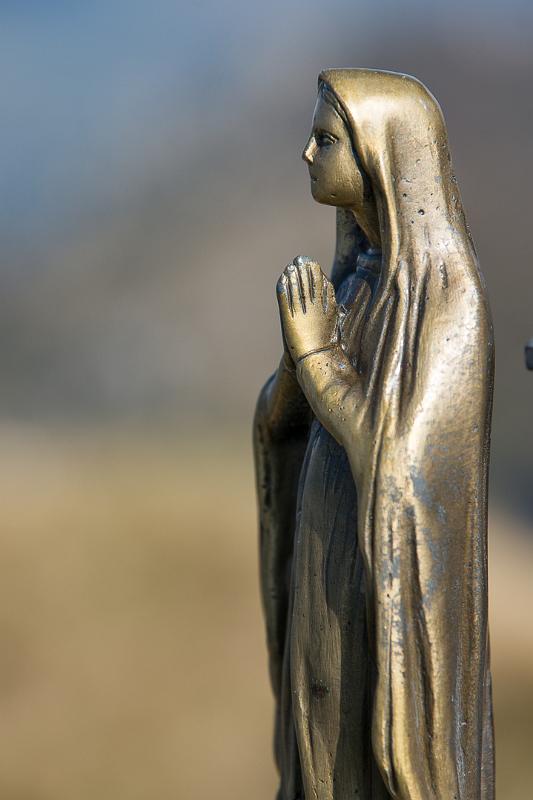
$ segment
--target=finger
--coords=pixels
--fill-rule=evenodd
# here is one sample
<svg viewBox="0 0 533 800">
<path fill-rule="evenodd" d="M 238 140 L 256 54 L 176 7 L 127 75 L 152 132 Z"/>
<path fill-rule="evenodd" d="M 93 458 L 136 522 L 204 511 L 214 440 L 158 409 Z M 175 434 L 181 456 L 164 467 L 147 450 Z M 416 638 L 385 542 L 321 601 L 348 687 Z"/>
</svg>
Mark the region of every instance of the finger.
<svg viewBox="0 0 533 800">
<path fill-rule="evenodd" d="M 293 264 L 299 269 L 301 282 L 304 290 L 304 295 L 307 302 L 314 303 L 316 296 L 318 283 L 316 278 L 321 274 L 321 269 L 318 263 L 309 257 L 300 255 L 293 260 Z"/>
<path fill-rule="evenodd" d="M 335 291 L 333 285 L 326 277 L 322 272 L 321 280 L 322 286 L 322 303 L 324 312 L 327 313 L 330 309 L 336 305 Z"/>
<path fill-rule="evenodd" d="M 300 255 L 299 255 L 294 258 L 293 263 L 295 266 L 300 267 L 312 262 L 312 259 L 306 256 Z"/>
<path fill-rule="evenodd" d="M 283 274 L 288 302 L 288 306 L 292 317 L 294 315 L 295 310 L 294 305 L 294 298 L 293 289 L 288 271 L 289 267 L 286 267 Z"/>
<path fill-rule="evenodd" d="M 314 278 L 315 284 L 318 284 L 318 279 L 322 277 L 324 274 L 320 265 L 317 261 L 312 260 L 308 259 L 306 263 L 307 267 L 311 272 Z"/>
<path fill-rule="evenodd" d="M 323 312 L 327 312 L 328 307 L 327 294 L 327 285 L 326 281 L 325 276 L 322 276 L 320 286 L 321 292 L 320 290 Z"/>
<path fill-rule="evenodd" d="M 280 312 L 283 317 L 290 313 L 292 317 L 293 312 L 291 305 L 289 293 L 288 280 L 285 274 L 282 274 L 279 279 L 276 285 L 276 293 Z"/>
<path fill-rule="evenodd" d="M 328 306 L 331 308 L 337 306 L 336 300 L 335 289 L 332 283 L 326 277 L 326 285 L 327 289 L 326 289 L 328 301 Z"/>
<path fill-rule="evenodd" d="M 300 295 L 299 294 L 303 312 L 306 314 L 307 306 L 311 299 L 310 296 L 307 274 L 307 269 L 306 265 L 301 265 L 296 267 L 297 278 Z"/>
<path fill-rule="evenodd" d="M 288 279 L 288 284 L 290 288 L 293 312 L 295 314 L 299 312 L 305 312 L 305 299 L 303 296 L 303 288 L 301 284 L 299 272 L 294 264 L 290 264 L 286 269 L 285 273 Z"/>
<path fill-rule="evenodd" d="M 310 263 L 305 263 L 307 264 L 301 266 L 300 269 L 301 280 L 306 288 L 306 293 L 310 303 L 314 303 L 316 295 L 316 289 L 315 280 L 312 269 Z"/>
</svg>

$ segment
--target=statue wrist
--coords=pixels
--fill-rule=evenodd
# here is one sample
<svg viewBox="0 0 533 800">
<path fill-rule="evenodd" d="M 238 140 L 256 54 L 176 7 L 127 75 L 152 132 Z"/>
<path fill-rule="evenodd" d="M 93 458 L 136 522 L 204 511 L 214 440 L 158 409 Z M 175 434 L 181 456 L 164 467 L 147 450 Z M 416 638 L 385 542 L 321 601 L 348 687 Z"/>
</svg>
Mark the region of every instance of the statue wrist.
<svg viewBox="0 0 533 800">
<path fill-rule="evenodd" d="M 329 344 L 322 347 L 313 349 L 300 356 L 296 360 L 296 369 L 303 362 L 307 359 L 313 356 L 318 354 L 322 354 L 326 353 L 330 351 L 338 351 L 343 352 L 338 342 L 333 342 Z"/>
</svg>

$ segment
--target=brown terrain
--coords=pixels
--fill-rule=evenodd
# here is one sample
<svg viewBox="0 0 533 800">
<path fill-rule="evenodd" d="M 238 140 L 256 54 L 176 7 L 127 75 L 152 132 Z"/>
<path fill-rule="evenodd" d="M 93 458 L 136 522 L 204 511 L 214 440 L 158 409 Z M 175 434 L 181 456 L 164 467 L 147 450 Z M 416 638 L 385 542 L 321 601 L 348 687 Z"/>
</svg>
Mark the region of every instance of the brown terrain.
<svg viewBox="0 0 533 800">
<path fill-rule="evenodd" d="M 0 798 L 7 800 L 139 800 L 150 797 L 159 800 L 273 800 L 275 779 L 270 746 L 272 710 L 257 581 L 255 501 L 248 431 L 184 437 L 109 433 L 56 433 L 3 427 L 0 481 L 6 489 L 1 514 L 3 537 L 0 571 L 2 658 L 0 662 Z M 508 800 L 524 800 L 533 781 L 533 633 L 531 624 L 533 543 L 516 520 L 493 509 L 491 520 L 491 614 L 497 734 L 497 765 L 500 796 Z"/>
</svg>

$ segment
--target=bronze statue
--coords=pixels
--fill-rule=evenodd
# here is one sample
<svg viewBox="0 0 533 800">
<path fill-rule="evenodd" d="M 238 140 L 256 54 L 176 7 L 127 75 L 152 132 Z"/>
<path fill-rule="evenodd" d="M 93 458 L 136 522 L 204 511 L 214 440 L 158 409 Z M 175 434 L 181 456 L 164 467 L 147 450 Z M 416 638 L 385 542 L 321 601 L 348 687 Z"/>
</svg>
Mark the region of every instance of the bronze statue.
<svg viewBox="0 0 533 800">
<path fill-rule="evenodd" d="M 444 121 L 436 100 L 420 82 L 405 75 L 361 69 L 338 69 L 321 73 L 312 132 L 302 156 L 309 166 L 313 199 L 337 207 L 337 251 L 330 281 L 314 260 L 298 256 L 283 272 L 276 288 L 285 350 L 278 370 L 261 391 L 255 416 L 254 435 L 260 517 L 261 580 L 272 684 L 276 700 L 275 753 L 280 776 L 279 800 L 490 800 L 494 795 L 492 713 L 487 614 L 487 483 L 493 373 L 493 338 L 486 294 L 451 164 Z"/>
</svg>

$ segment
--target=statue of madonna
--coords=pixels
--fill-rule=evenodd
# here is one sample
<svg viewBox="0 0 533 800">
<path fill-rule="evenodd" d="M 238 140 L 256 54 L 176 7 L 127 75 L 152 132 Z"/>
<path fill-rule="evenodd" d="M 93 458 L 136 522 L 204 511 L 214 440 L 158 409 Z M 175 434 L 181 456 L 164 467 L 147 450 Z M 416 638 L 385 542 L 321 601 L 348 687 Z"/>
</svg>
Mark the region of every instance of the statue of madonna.
<svg viewBox="0 0 533 800">
<path fill-rule="evenodd" d="M 444 120 L 436 100 L 420 82 L 405 75 L 361 69 L 341 69 L 322 72 L 311 134 L 303 152 L 316 202 L 337 206 L 337 251 L 330 280 L 314 260 L 299 256 L 281 274 L 277 287 L 284 351 L 279 368 L 260 393 L 253 427 L 260 517 L 261 582 L 272 683 L 276 703 L 275 754 L 280 777 L 279 800 L 490 800 L 494 797 L 493 742 L 487 613 L 487 482 L 493 374 L 493 339 L 486 293 L 452 169 Z"/>
</svg>

